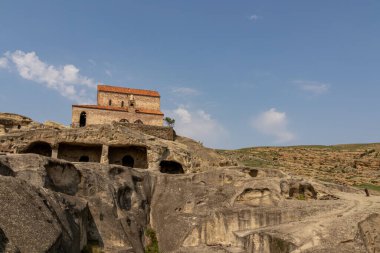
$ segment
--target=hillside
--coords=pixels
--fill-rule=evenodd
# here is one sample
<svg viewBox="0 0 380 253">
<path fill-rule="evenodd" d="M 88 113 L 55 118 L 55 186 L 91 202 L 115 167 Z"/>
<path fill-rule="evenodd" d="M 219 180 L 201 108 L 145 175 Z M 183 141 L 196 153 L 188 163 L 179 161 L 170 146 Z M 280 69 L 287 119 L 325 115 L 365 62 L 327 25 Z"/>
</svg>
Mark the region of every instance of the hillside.
<svg viewBox="0 0 380 253">
<path fill-rule="evenodd" d="M 114 122 L 110 124 L 89 125 L 79 128 L 70 128 L 55 124 L 41 124 L 18 115 L 0 114 L 0 129 L 0 195 L 0 252 L 11 253 L 23 252 L 62 253 L 98 252 L 111 253 L 162 253 L 283 253 L 296 252 L 319 253 L 360 253 L 379 252 L 380 242 L 378 231 L 380 224 L 380 192 L 373 191 L 368 197 L 361 189 L 335 184 L 328 181 L 365 186 L 378 190 L 380 144 L 273 148 L 251 148 L 232 151 L 223 151 L 206 148 L 198 142 L 188 138 L 170 134 L 164 129 L 152 131 L 126 123 Z"/>
<path fill-rule="evenodd" d="M 342 184 L 352 185 L 360 187 L 367 187 L 374 190 L 380 190 L 380 143 L 374 143 L 370 144 L 352 144 L 328 146 L 301 146 L 279 147 L 255 147 L 236 150 L 219 150 L 218 152 L 231 158 L 237 160 L 241 163 L 248 166 L 280 169 L 288 173 L 312 177 L 320 180 Z"/>
</svg>

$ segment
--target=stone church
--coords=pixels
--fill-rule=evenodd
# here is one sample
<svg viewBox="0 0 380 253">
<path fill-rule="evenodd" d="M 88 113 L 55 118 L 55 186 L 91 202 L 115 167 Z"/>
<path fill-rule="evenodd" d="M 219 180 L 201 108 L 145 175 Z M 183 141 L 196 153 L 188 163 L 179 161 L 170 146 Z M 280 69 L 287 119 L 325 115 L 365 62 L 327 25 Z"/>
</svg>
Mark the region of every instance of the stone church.
<svg viewBox="0 0 380 253">
<path fill-rule="evenodd" d="M 113 121 L 148 125 L 159 126 L 163 125 L 163 114 L 160 109 L 160 95 L 157 91 L 137 89 L 104 85 L 97 85 L 97 105 L 72 105 L 72 127 L 83 127 L 87 125 L 102 124 L 110 123 Z"/>
</svg>

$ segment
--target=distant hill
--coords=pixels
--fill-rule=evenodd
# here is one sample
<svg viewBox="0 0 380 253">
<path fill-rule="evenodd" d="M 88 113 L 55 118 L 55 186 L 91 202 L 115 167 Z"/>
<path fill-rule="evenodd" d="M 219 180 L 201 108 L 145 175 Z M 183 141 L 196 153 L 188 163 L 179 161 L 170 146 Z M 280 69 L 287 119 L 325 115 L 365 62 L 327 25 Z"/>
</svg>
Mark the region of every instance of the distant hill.
<svg viewBox="0 0 380 253">
<path fill-rule="evenodd" d="M 327 146 L 316 145 L 304 146 L 276 147 L 254 147 L 235 150 L 219 150 L 218 152 L 236 160 L 245 165 L 250 166 L 281 169 L 289 173 L 308 176 L 316 178 L 320 180 L 361 187 L 365 187 L 380 191 L 380 143 L 372 143 L 368 144 L 350 144 Z"/>
</svg>

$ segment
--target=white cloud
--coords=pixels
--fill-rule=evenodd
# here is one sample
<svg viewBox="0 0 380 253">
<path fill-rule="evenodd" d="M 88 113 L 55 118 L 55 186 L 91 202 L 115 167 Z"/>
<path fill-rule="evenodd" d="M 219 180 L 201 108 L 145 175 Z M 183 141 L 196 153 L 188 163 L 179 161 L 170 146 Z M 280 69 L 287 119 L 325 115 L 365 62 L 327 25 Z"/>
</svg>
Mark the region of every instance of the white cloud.
<svg viewBox="0 0 380 253">
<path fill-rule="evenodd" d="M 315 81 L 296 80 L 294 82 L 300 89 L 304 91 L 309 92 L 315 95 L 319 95 L 325 93 L 329 90 L 330 86 L 329 84 Z"/>
<path fill-rule="evenodd" d="M 287 126 L 288 124 L 288 120 L 285 112 L 279 112 L 274 108 L 269 109 L 269 110 L 262 113 L 251 122 L 252 127 L 253 127 L 261 133 L 267 135 L 272 136 L 276 138 L 276 142 L 280 143 L 287 142 L 292 140 L 296 137 L 292 132 L 288 130 Z"/>
<path fill-rule="evenodd" d="M 198 95 L 199 93 L 199 91 L 195 89 L 187 87 L 176 87 L 172 89 L 172 92 L 178 95 Z"/>
<path fill-rule="evenodd" d="M 96 88 L 96 83 L 91 79 L 79 74 L 79 69 L 75 66 L 70 64 L 56 67 L 57 66 L 50 65 L 40 60 L 35 52 L 29 52 L 27 53 L 20 50 L 13 52 L 6 52 L 4 58 L 8 61 L 8 65 L 15 68 L 20 76 L 25 79 L 40 83 L 48 88 L 56 90 L 63 96 L 79 103 L 90 103 L 91 101 L 86 95 L 88 90 Z"/>
<path fill-rule="evenodd" d="M 253 15 L 249 16 L 249 19 L 253 21 L 256 21 L 262 18 L 256 14 L 251 14 Z"/>
<path fill-rule="evenodd" d="M 167 114 L 175 119 L 175 129 L 178 134 L 184 136 L 192 138 L 203 143 L 207 146 L 216 147 L 221 144 L 225 140 L 228 135 L 228 133 L 218 121 L 214 119 L 208 114 L 203 110 L 197 110 L 193 111 L 183 106 L 180 106 L 174 110 L 166 112 Z"/>
<path fill-rule="evenodd" d="M 1 57 L 0 60 L 0 68 L 8 68 L 8 59 L 5 57 Z"/>
</svg>

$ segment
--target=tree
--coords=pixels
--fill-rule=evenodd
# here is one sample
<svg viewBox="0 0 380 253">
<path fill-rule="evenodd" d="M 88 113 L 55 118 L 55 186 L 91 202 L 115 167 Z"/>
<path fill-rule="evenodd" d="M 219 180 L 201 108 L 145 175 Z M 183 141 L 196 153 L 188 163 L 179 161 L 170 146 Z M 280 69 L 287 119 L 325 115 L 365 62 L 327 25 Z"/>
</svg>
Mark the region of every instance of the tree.
<svg viewBox="0 0 380 253">
<path fill-rule="evenodd" d="M 175 119 L 169 117 L 165 117 L 164 120 L 169 127 L 174 127 L 175 121 Z"/>
</svg>

